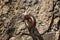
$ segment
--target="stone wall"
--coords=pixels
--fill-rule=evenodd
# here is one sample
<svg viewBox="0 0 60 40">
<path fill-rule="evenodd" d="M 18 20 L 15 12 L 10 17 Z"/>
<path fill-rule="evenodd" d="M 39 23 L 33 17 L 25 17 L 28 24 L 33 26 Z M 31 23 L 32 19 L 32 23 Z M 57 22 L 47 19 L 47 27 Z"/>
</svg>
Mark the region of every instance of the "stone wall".
<svg viewBox="0 0 60 40">
<path fill-rule="evenodd" d="M 59 37 L 60 33 L 60 1 L 58 0 L 0 0 L 0 40 L 60 40 L 60 35 Z M 31 32 L 33 31 L 34 31 L 33 33 L 31 33 L 30 32 L 28 29 L 25 24 L 26 23 L 22 21 L 24 16 L 25 15 L 33 15 L 36 20 L 36 24 L 35 29 L 34 28 Z M 36 36 L 34 34 L 35 31 L 36 32 L 36 35 L 38 35 L 38 34 L 41 36 Z M 35 36 L 33 36 L 33 37 L 29 34 L 31 34 Z M 34 39 L 35 38 L 37 39 Z"/>
</svg>

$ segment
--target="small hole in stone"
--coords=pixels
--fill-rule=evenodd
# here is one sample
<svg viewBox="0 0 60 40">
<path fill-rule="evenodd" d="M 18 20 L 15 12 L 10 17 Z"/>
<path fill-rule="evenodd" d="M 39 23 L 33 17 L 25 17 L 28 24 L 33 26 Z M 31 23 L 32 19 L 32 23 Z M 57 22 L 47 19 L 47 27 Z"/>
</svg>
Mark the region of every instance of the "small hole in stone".
<svg viewBox="0 0 60 40">
<path fill-rule="evenodd" d="M 7 30 L 7 34 L 10 35 L 14 32 L 15 28 L 10 28 Z"/>
</svg>

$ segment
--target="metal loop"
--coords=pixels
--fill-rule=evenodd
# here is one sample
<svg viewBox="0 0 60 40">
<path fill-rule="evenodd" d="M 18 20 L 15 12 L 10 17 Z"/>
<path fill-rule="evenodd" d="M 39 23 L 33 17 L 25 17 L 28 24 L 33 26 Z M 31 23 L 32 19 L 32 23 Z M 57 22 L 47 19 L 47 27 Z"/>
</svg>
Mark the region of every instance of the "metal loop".
<svg viewBox="0 0 60 40">
<path fill-rule="evenodd" d="M 29 29 L 36 26 L 36 21 L 34 17 L 35 16 L 29 15 L 25 15 L 24 18 L 26 27 L 30 28 Z"/>
</svg>

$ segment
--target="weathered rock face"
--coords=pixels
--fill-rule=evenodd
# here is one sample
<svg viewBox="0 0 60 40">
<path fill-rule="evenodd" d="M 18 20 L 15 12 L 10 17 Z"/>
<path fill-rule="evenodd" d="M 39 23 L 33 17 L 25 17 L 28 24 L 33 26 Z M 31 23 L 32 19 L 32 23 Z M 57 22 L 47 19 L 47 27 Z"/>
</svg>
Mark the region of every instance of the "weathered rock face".
<svg viewBox="0 0 60 40">
<path fill-rule="evenodd" d="M 33 40 L 34 37 L 38 39 L 36 40 L 43 40 L 41 39 L 46 40 L 60 40 L 60 35 L 59 37 L 60 33 L 60 1 L 58 0 L 0 0 L 0 40 Z M 34 33 L 35 31 L 37 36 L 38 34 L 42 36 L 40 37 L 39 35 L 38 37 L 36 36 L 31 37 L 33 36 L 31 36 L 29 30 L 28 32 L 28 28 L 26 28 L 26 26 L 24 22 L 22 22 L 24 14 L 25 15 L 29 15 L 29 14 L 34 16 L 36 20 L 36 26 L 35 26 L 37 30 L 33 29 L 31 32 L 34 30 Z M 32 35 L 34 35 L 33 32 Z M 39 32 L 36 32 L 37 31 Z"/>
</svg>

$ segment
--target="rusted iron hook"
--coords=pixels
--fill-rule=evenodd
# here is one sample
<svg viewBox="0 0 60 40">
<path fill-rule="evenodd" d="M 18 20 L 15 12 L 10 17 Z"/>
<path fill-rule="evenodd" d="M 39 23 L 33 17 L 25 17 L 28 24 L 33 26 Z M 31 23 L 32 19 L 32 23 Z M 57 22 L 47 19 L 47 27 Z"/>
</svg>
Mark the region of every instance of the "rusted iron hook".
<svg viewBox="0 0 60 40">
<path fill-rule="evenodd" d="M 40 35 L 36 27 L 35 28 L 36 24 L 36 20 L 34 16 L 32 15 L 25 15 L 24 18 L 24 22 L 26 20 L 25 24 L 28 29 L 30 33 L 30 35 L 33 39 L 34 40 L 39 40 L 37 39 L 42 40 L 43 40 L 42 36 Z M 35 34 L 35 32 L 36 32 L 36 33 Z"/>
<path fill-rule="evenodd" d="M 32 29 L 31 28 L 36 26 L 36 20 L 33 15 L 25 15 L 24 17 L 24 21 L 26 21 L 25 24 L 28 29 Z"/>
</svg>

